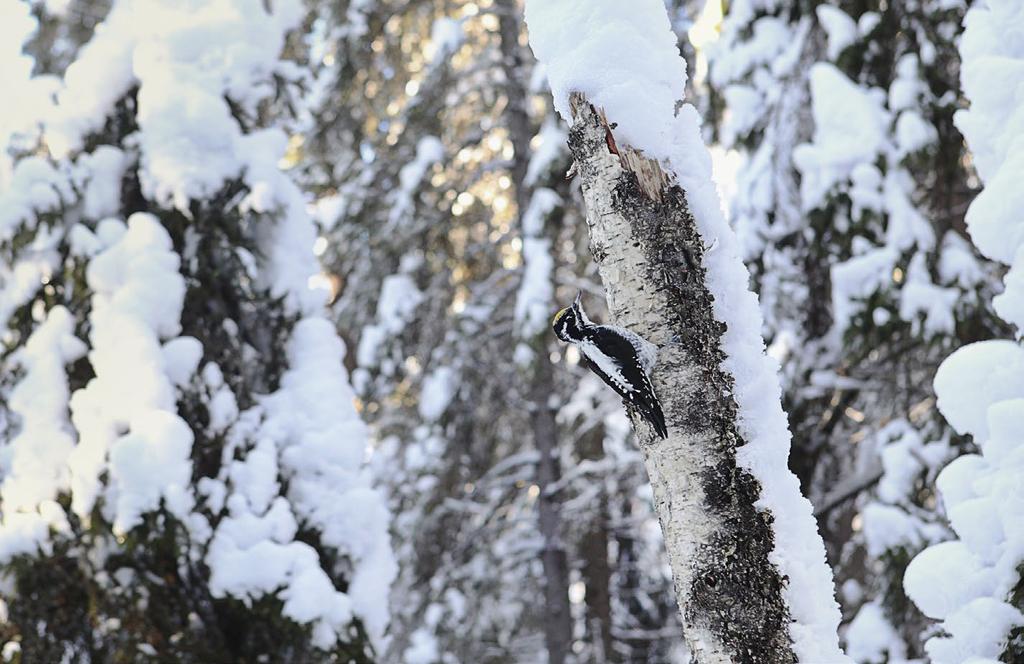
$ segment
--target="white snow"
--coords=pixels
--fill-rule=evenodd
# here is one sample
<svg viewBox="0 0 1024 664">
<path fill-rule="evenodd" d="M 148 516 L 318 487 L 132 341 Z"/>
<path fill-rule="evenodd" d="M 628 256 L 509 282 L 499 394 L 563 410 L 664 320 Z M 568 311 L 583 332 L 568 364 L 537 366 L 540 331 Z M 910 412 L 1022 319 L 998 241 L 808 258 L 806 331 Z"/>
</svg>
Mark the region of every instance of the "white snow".
<svg viewBox="0 0 1024 664">
<path fill-rule="evenodd" d="M 535 191 L 522 220 L 523 232 L 523 274 L 515 304 L 514 318 L 522 336 L 528 339 L 547 330 L 554 294 L 554 258 L 552 254 L 551 242 L 543 233 L 545 220 L 548 214 L 560 204 L 560 197 L 552 189 L 540 188 Z"/>
<path fill-rule="evenodd" d="M 272 593 L 283 602 L 283 615 L 312 626 L 314 644 L 327 649 L 348 638 L 351 620 L 357 615 L 378 645 L 387 622 L 388 588 L 396 572 L 388 535 L 389 517 L 383 498 L 371 488 L 364 466 L 367 439 L 342 362 L 345 349 L 331 324 L 321 317 L 325 294 L 307 286 L 318 269 L 313 251 L 316 234 L 302 191 L 277 167 L 289 139 L 279 128 L 244 129 L 236 115 L 255 123 L 266 117 L 265 101 L 277 92 L 272 80 L 293 81 L 299 70 L 279 58 L 287 32 L 302 20 L 305 8 L 296 0 L 117 0 L 61 80 L 28 80 L 26 60 L 9 57 L 31 31 L 22 3 L 0 3 L 0 83 L 24 96 L 25 117 L 12 108 L 0 110 L 0 139 L 7 145 L 10 132 L 28 131 L 20 120 L 40 121 L 49 157 L 23 157 L 10 173 L 0 157 L 0 241 L 28 229 L 35 238 L 0 268 L 0 323 L 43 288 L 57 269 L 83 266 L 91 297 L 87 321 L 62 307 L 34 306 L 35 328 L 27 343 L 3 364 L 23 371 L 10 394 L 9 409 L 17 418 L 0 449 L 0 559 L 47 548 L 69 526 L 57 494 L 70 494 L 71 510 L 88 525 L 124 535 L 159 508 L 188 527 L 191 559 L 209 565 L 211 592 L 251 601 Z M 143 195 L 158 205 L 175 207 L 190 219 L 195 204 L 220 191 L 229 178 L 240 178 L 248 189 L 238 204 L 248 236 L 260 251 L 244 254 L 245 276 L 280 299 L 286 314 L 296 319 L 285 349 L 287 368 L 276 391 L 244 411 L 217 363 L 204 361 L 203 340 L 180 335 L 186 286 L 181 258 L 159 217 L 141 212 L 122 220 L 121 182 L 128 169 L 138 169 Z M 87 138 L 110 118 L 116 101 L 137 86 L 137 134 L 81 152 Z M 221 473 L 192 485 L 192 446 L 215 436 L 226 441 Z M 177 408 L 182 393 L 202 400 L 210 417 L 206 428 L 183 419 Z M 69 395 L 66 366 L 85 355 L 95 377 Z M 390 329 L 404 320 L 407 292 L 399 287 L 381 320 Z M 36 91 L 58 90 L 56 107 L 33 108 Z M 300 528 L 320 540 L 323 553 L 298 539 Z M 347 593 L 334 588 L 334 574 L 346 577 Z M 224 320 L 225 329 L 238 334 L 237 322 Z M 84 548 L 83 555 L 106 555 L 106 551 Z M 83 324 L 89 338 L 74 336 Z"/>
<path fill-rule="evenodd" d="M 408 220 L 414 209 L 416 193 L 431 167 L 443 160 L 445 155 L 444 146 L 439 138 L 432 136 L 425 136 L 418 141 L 414 159 L 407 163 L 399 172 L 399 188 L 395 191 L 389 214 L 389 220 L 392 225 Z"/>
<path fill-rule="evenodd" d="M 970 345 L 957 350 L 942 363 L 934 379 L 934 385 L 939 407 L 944 416 L 959 433 L 972 433 L 982 445 L 989 438 L 988 421 L 988 408 L 1001 401 L 1024 397 L 1024 349 L 1014 342 L 999 340 L 994 340 Z"/>
<path fill-rule="evenodd" d="M 67 460 L 75 444 L 75 436 L 68 420 L 68 402 L 70 397 L 64 366 L 85 354 L 85 344 L 74 335 L 74 320 L 66 308 L 58 306 L 49 311 L 46 319 L 33 333 L 25 346 L 14 354 L 13 363 L 26 372 L 10 394 L 8 407 L 21 418 L 20 431 L 0 449 L 0 467 L 3 477 L 0 487 L 0 498 L 4 507 L 0 527 L 0 560 L 6 560 L 14 553 L 30 552 L 46 543 L 49 527 L 62 532 L 68 528 L 64 512 L 55 502 L 59 493 L 68 489 L 70 479 L 67 467 Z"/>
<path fill-rule="evenodd" d="M 790 632 L 800 661 L 848 661 L 838 648 L 837 628 L 841 617 L 834 597 L 833 582 L 809 503 L 801 494 L 797 480 L 787 467 L 790 441 L 775 361 L 765 355 L 761 332 L 762 320 L 756 296 L 747 289 L 748 275 L 741 258 L 739 242 L 724 219 L 711 173 L 711 158 L 701 137 L 699 115 L 691 104 L 676 105 L 682 96 L 686 73 L 663 4 L 658 0 L 623 3 L 613 0 L 528 0 L 526 8 L 531 46 L 547 69 L 557 110 L 571 123 L 568 101 L 570 92 L 581 91 L 615 123 L 617 139 L 662 162 L 683 187 L 705 244 L 717 248 L 704 256 L 708 287 L 714 296 L 714 313 L 727 327 L 722 343 L 726 357 L 722 367 L 734 377 L 740 431 L 746 443 L 738 452 L 739 462 L 757 478 L 763 490 L 759 506 L 774 515 L 775 545 L 771 559 L 789 580 L 784 593 L 793 621 Z"/>
<path fill-rule="evenodd" d="M 798 146 L 793 155 L 794 162 L 803 175 L 801 189 L 805 211 L 822 205 L 826 194 L 840 181 L 849 178 L 856 166 L 865 162 L 873 162 L 885 146 L 885 115 L 879 98 L 860 88 L 833 65 L 820 62 L 813 65 L 810 72 L 810 80 L 815 128 L 813 143 Z"/>
<path fill-rule="evenodd" d="M 454 369 L 450 367 L 439 367 L 425 377 L 421 385 L 419 411 L 421 417 L 427 422 L 437 421 L 442 415 L 454 397 L 458 387 L 457 375 Z"/>
<path fill-rule="evenodd" d="M 729 57 L 718 62 L 711 73 L 712 81 L 719 85 L 728 81 L 736 80 L 751 71 L 757 66 L 774 62 L 773 67 L 785 68 L 785 55 L 792 46 L 799 48 L 803 38 L 799 35 L 795 40 L 787 22 L 775 16 L 764 16 L 752 22 L 750 38 L 740 43 L 728 43 Z M 740 21 L 740 12 L 733 13 L 734 9 L 730 7 L 730 15 Z M 713 43 L 710 48 L 716 48 Z"/>
<path fill-rule="evenodd" d="M 116 215 L 120 207 L 121 187 L 121 180 L 128 165 L 128 157 L 124 152 L 111 146 L 103 145 L 91 153 L 83 154 L 78 161 L 78 166 L 88 173 L 83 202 L 83 214 L 90 219 L 97 220 Z"/>
<path fill-rule="evenodd" d="M 883 607 L 877 602 L 868 602 L 861 607 L 847 629 L 845 636 L 849 656 L 857 662 L 864 664 L 879 664 L 901 660 L 906 657 L 906 648 L 902 639 L 885 616 Z"/>
<path fill-rule="evenodd" d="M 914 518 L 903 509 L 880 503 L 874 502 L 869 504 L 862 510 L 863 528 L 864 536 L 869 554 L 876 557 L 888 550 L 903 547 L 908 550 L 912 550 L 921 543 L 918 534 L 919 526 Z"/>
<path fill-rule="evenodd" d="M 900 293 L 900 317 L 904 320 L 912 322 L 914 334 L 920 334 L 922 315 L 924 331 L 931 335 L 942 334 L 951 334 L 955 332 L 954 308 L 960 297 L 959 290 L 952 288 L 942 288 L 933 284 L 927 270 L 924 253 L 916 253 L 907 269 L 904 285 Z"/>
<path fill-rule="evenodd" d="M 465 37 L 461 21 L 445 17 L 436 19 L 431 28 L 430 42 L 426 49 L 428 53 L 427 56 L 433 66 L 435 66 L 451 55 L 455 53 L 461 45 Z"/>
<path fill-rule="evenodd" d="M 179 259 L 163 226 L 154 216 L 139 212 L 128 219 L 127 232 L 89 263 L 86 280 L 93 291 L 89 359 L 96 377 L 71 397 L 72 418 L 80 439 L 70 458 L 73 511 L 86 520 L 102 490 L 101 473 L 110 472 L 110 498 L 103 506 L 104 514 L 113 522 L 116 532 L 126 532 L 140 522 L 142 513 L 159 507 L 160 498 L 175 498 L 188 489 L 191 472 L 192 431 L 177 414 L 174 388 L 168 375 L 161 341 L 177 336 L 185 291 L 184 279 L 179 273 Z"/>
<path fill-rule="evenodd" d="M 845 12 L 840 8 L 825 4 L 821 4 L 814 9 L 820 24 L 824 27 L 828 38 L 827 57 L 831 60 L 835 61 L 845 48 L 853 43 L 858 38 L 858 27 L 856 22 Z"/>
<path fill-rule="evenodd" d="M 992 0 L 972 9 L 964 20 L 966 28 L 960 48 L 963 61 L 961 73 L 962 86 L 971 104 L 969 109 L 958 111 L 954 120 L 970 146 L 973 163 L 986 186 L 970 206 L 966 218 L 972 241 L 986 257 L 1012 267 L 1006 278 L 1006 291 L 996 302 L 998 313 L 1024 332 L 1024 291 L 1021 287 L 1021 273 L 1024 269 L 1024 254 L 1020 250 L 1024 240 L 1024 222 L 1017 212 L 1024 201 L 1024 195 L 1019 184 L 1024 168 L 1024 112 L 1019 91 L 1024 83 L 1024 50 L 1020 37 L 1024 19 L 1024 6 L 1011 2 L 1001 2 Z"/>
<path fill-rule="evenodd" d="M 962 608 L 948 617 L 944 623 L 951 636 L 947 638 L 936 637 L 929 640 L 926 645 L 926 651 L 934 664 L 959 664 L 963 662 L 971 663 L 983 658 L 997 661 L 1005 647 L 1006 634 L 1014 627 L 1024 625 L 1024 614 L 1008 604 L 984 596 L 972 601 Z"/>
<path fill-rule="evenodd" d="M 33 59 L 22 52 L 24 43 L 33 36 L 38 26 L 29 3 L 23 2 L 0 2 L 0 89 L 4 89 L 7 100 L 17 100 L 0 106 L 0 145 L 31 149 L 38 119 L 47 113 L 51 105 L 50 96 L 58 83 L 53 77 L 32 77 Z M 9 185 L 11 166 L 8 153 L 0 152 L 0 190 Z"/>
<path fill-rule="evenodd" d="M 959 264 L 969 268 L 970 252 L 944 272 L 941 285 L 934 282 L 927 266 L 925 253 L 936 248 L 934 224 L 919 211 L 914 199 L 917 183 L 902 163 L 907 156 L 924 150 L 938 139 L 935 127 L 918 113 L 921 98 L 927 98 L 928 89 L 920 79 L 918 59 L 910 54 L 899 60 L 896 79 L 887 92 L 858 85 L 830 63 L 818 62 L 811 69 L 812 114 L 816 125 L 812 142 L 796 146 L 792 158 L 801 175 L 801 203 L 804 213 L 825 208 L 829 201 L 844 193 L 850 200 L 850 221 L 870 221 L 878 217 L 884 218 L 884 240 L 876 245 L 862 236 L 855 238 L 852 257 L 831 267 L 833 298 L 834 338 L 838 341 L 872 294 L 889 290 L 898 296 L 898 312 L 901 319 L 912 324 L 914 333 L 932 337 L 954 331 L 953 307 L 972 284 L 959 283 L 960 288 L 952 288 L 950 282 L 959 281 Z M 880 308 L 871 313 L 879 325 L 888 321 L 889 311 Z M 954 233 L 947 233 L 942 245 L 956 250 Z M 901 286 L 896 275 L 905 271 L 906 280 Z M 900 265 L 908 251 L 912 253 L 909 264 Z"/>
<path fill-rule="evenodd" d="M 15 167 L 9 185 L 0 196 L 0 239 L 8 240 L 20 226 L 34 227 L 38 215 L 59 211 L 62 205 L 70 203 L 74 197 L 71 183 L 67 175 L 59 171 L 44 158 L 32 156 L 20 160 Z"/>
<path fill-rule="evenodd" d="M 1024 247 L 1020 247 L 1014 257 L 1011 267 L 1004 276 L 1005 291 L 993 299 L 993 305 L 998 315 L 1006 321 L 1015 325 L 1018 331 L 1024 331 Z"/>
<path fill-rule="evenodd" d="M 836 329 L 840 335 L 844 332 L 855 310 L 855 300 L 865 298 L 891 281 L 893 269 L 899 254 L 893 249 L 885 247 L 867 249 L 861 254 L 841 263 L 831 266 L 832 294 L 832 306 Z"/>
<path fill-rule="evenodd" d="M 1024 615 L 1007 603 L 1011 591 L 1020 581 L 1019 567 L 1024 560 L 1024 528 L 1019 517 L 1024 506 L 1024 486 L 1019 479 L 1024 471 L 1024 348 L 1015 341 L 990 340 L 970 344 L 955 351 L 941 364 L 934 381 L 938 408 L 957 432 L 972 436 L 981 453 L 957 458 L 940 473 L 937 483 L 945 511 L 958 539 L 929 547 L 911 561 L 903 582 L 908 595 L 926 615 L 939 620 L 945 633 L 929 638 L 925 647 L 935 664 L 949 664 L 1000 656 L 1011 628 L 1024 625 Z M 967 211 L 967 224 L 973 242 L 986 257 L 1010 265 L 1007 290 L 998 301 L 997 312 L 1019 326 L 1019 275 L 1024 226 L 1015 208 L 1021 201 L 1019 181 L 1024 171 L 1019 149 L 1024 143 L 1024 114 L 1016 97 L 1024 82 L 1024 4 L 994 0 L 982 0 L 968 11 L 961 45 L 963 86 L 971 103 L 970 110 L 957 112 L 956 122 L 964 134 L 985 187 Z"/>
<path fill-rule="evenodd" d="M 324 544 L 347 553 L 354 562 L 348 592 L 354 609 L 376 642 L 382 637 L 388 614 L 387 592 L 396 572 L 388 531 L 389 517 L 382 497 L 369 487 L 369 478 L 363 468 L 367 430 L 355 410 L 353 393 L 342 365 L 345 349 L 333 326 L 324 318 L 307 318 L 296 324 L 288 350 L 291 367 L 282 379 L 282 389 L 265 403 L 269 416 L 263 427 L 272 431 L 277 426 L 292 428 L 291 442 L 281 453 L 282 470 L 291 480 L 288 497 L 300 519 L 318 529 Z"/>
<path fill-rule="evenodd" d="M 548 119 L 544 123 L 540 131 L 534 138 L 531 143 L 532 150 L 525 180 L 525 185 L 533 185 L 566 150 L 565 143 L 567 137 L 564 128 L 554 120 Z"/>
<path fill-rule="evenodd" d="M 416 285 L 411 275 L 402 273 L 387 276 L 383 281 L 377 307 L 377 323 L 368 326 L 364 329 L 357 351 L 357 359 L 360 366 L 364 367 L 373 366 L 378 360 L 379 348 L 388 337 L 397 335 L 402 331 L 423 299 L 423 294 Z"/>
</svg>

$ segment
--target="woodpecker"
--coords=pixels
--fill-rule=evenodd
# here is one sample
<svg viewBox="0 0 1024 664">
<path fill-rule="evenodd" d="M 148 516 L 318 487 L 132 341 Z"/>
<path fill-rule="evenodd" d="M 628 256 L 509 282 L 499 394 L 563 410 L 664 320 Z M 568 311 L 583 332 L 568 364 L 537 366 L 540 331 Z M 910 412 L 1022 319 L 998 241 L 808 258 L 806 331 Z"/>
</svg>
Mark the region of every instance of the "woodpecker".
<svg viewBox="0 0 1024 664">
<path fill-rule="evenodd" d="M 579 350 L 585 364 L 608 385 L 620 395 L 627 410 L 636 410 L 653 428 L 662 439 L 668 436 L 663 412 L 650 380 L 650 373 L 657 359 L 657 348 L 634 332 L 617 326 L 595 324 L 587 318 L 581 304 L 582 293 L 579 293 L 571 307 L 561 309 L 552 320 L 552 327 L 557 337 L 562 341 L 574 344 Z"/>
</svg>

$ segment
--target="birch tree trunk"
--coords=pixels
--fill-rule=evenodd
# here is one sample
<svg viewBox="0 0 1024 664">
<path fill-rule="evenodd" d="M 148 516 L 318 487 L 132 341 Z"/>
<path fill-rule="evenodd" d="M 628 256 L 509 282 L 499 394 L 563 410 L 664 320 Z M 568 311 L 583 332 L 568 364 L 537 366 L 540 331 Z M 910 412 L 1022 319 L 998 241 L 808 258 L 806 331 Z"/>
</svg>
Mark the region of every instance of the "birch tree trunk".
<svg viewBox="0 0 1024 664">
<path fill-rule="evenodd" d="M 571 98 L 574 121 L 569 140 L 584 195 L 592 254 L 598 264 L 613 322 L 635 331 L 660 347 L 659 361 L 652 378 L 666 417 L 670 437 L 660 441 L 647 426 L 635 427 L 650 479 L 671 565 L 686 641 L 697 664 L 730 662 L 776 664 L 796 661 L 788 629 L 790 618 L 782 594 L 784 579 L 769 557 L 774 545 L 771 514 L 754 506 L 761 493 L 759 482 L 737 464 L 736 449 L 744 443 L 737 429 L 737 407 L 732 395 L 733 377 L 721 368 L 724 325 L 715 319 L 702 265 L 704 247 L 683 190 L 653 161 L 614 140 L 614 126 L 579 93 Z"/>
</svg>

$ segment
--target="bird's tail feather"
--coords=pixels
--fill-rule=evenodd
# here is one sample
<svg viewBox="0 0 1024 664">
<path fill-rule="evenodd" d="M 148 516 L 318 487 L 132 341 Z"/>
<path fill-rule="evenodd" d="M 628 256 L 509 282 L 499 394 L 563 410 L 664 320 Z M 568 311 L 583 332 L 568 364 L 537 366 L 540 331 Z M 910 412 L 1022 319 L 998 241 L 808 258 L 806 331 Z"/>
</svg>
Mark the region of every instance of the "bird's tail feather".
<svg viewBox="0 0 1024 664">
<path fill-rule="evenodd" d="M 660 437 L 664 439 L 668 437 L 668 433 L 664 415 L 659 402 L 655 399 L 649 407 L 644 409 L 641 413 L 646 421 L 652 426 Z"/>
</svg>

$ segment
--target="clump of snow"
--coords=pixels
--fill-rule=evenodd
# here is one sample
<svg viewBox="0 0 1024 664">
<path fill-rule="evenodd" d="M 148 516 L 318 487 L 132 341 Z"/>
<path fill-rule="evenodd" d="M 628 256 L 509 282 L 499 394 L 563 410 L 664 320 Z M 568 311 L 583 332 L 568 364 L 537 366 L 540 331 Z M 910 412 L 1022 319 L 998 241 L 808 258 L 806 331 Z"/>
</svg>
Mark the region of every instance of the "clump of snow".
<svg viewBox="0 0 1024 664">
<path fill-rule="evenodd" d="M 110 496 L 102 508 L 117 532 L 126 532 L 139 523 L 144 512 L 158 508 L 163 497 L 174 514 L 183 517 L 191 505 L 186 495 L 191 477 L 190 455 L 193 438 L 189 426 L 178 416 L 174 387 L 167 373 L 161 341 L 177 336 L 185 291 L 184 279 L 178 271 L 180 260 L 165 229 L 154 216 L 139 212 L 129 218 L 126 233 L 89 262 L 86 277 L 93 294 L 88 356 L 96 377 L 71 397 L 72 418 L 80 438 L 69 459 L 71 468 L 72 510 L 86 520 L 102 490 L 101 473 L 110 473 Z"/>
<path fill-rule="evenodd" d="M 840 8 L 825 4 L 821 4 L 814 9 L 820 23 L 824 28 L 828 37 L 827 56 L 830 60 L 836 60 L 845 48 L 854 43 L 858 36 L 858 27 L 856 22 L 845 12 Z"/>
<path fill-rule="evenodd" d="M 924 254 L 918 252 L 908 266 L 903 287 L 900 296 L 900 315 L 903 320 L 911 321 L 914 335 L 920 333 L 922 317 L 924 331 L 930 335 L 951 334 L 955 331 L 954 307 L 960 297 L 959 290 L 952 288 L 942 288 L 933 283 L 928 273 Z"/>
<path fill-rule="evenodd" d="M 786 55 L 790 48 L 801 44 L 803 37 L 798 34 L 795 39 L 786 21 L 774 16 L 765 16 L 754 20 L 751 26 L 752 33 L 749 39 L 741 43 L 729 43 L 729 59 L 720 61 L 712 71 L 711 76 L 717 86 L 739 78 L 750 72 L 758 65 L 773 63 L 773 67 L 783 68 L 785 64 L 783 60 L 775 60 L 781 56 Z M 730 7 L 730 16 L 741 22 L 742 7 Z M 716 48 L 713 43 L 710 48 Z"/>
<path fill-rule="evenodd" d="M 986 257 L 1010 266 L 1004 294 L 996 300 L 997 312 L 1024 332 L 1024 291 L 1020 274 L 1024 269 L 1024 223 L 1016 212 L 1024 201 L 1019 182 L 1024 170 L 1024 158 L 1021 147 L 1024 143 L 1024 108 L 1019 102 L 1019 91 L 1024 83 L 1024 49 L 1021 45 L 1020 32 L 1024 23 L 1024 7 L 1016 3 L 991 0 L 973 8 L 964 19 L 966 28 L 960 47 L 963 62 L 961 80 L 964 91 L 971 103 L 970 109 L 957 111 L 955 121 L 970 146 L 973 162 L 986 186 L 967 210 L 966 220 L 972 241 Z"/>
<path fill-rule="evenodd" d="M 134 85 L 138 85 L 138 117 L 143 168 L 140 175 L 145 195 L 187 212 L 189 199 L 202 199 L 216 192 L 227 178 L 237 176 L 246 164 L 239 159 L 242 134 L 225 99 L 226 95 L 249 111 L 269 92 L 267 81 L 276 70 L 286 31 L 296 25 L 301 13 L 294 2 L 273 3 L 269 12 L 259 0 L 220 0 L 194 4 L 184 12 L 180 3 L 169 0 L 151 0 L 133 3 L 115 3 L 101 28 L 67 70 L 49 132 L 50 145 L 59 153 L 79 148 L 86 134 L 101 127 L 114 103 Z"/>
<path fill-rule="evenodd" d="M 388 219 L 391 224 L 396 224 L 408 218 L 414 209 L 415 195 L 431 167 L 444 159 L 444 146 L 439 138 L 432 136 L 426 136 L 421 138 L 417 144 L 415 157 L 399 171 L 399 189 L 395 192 Z"/>
<path fill-rule="evenodd" d="M 953 331 L 953 308 L 962 290 L 934 283 L 923 252 L 932 251 L 937 243 L 932 223 L 922 215 L 912 200 L 916 184 L 902 162 L 907 155 L 924 150 L 938 139 L 936 129 L 915 110 L 929 90 L 920 79 L 918 59 L 911 54 L 898 61 L 896 78 L 888 91 L 862 88 L 830 63 L 817 63 L 812 67 L 810 89 L 815 130 L 813 141 L 795 147 L 793 161 L 801 175 L 801 204 L 804 212 L 825 208 L 829 200 L 842 193 L 849 197 L 851 222 L 880 217 L 885 220 L 883 243 L 876 245 L 861 237 L 853 247 L 853 257 L 832 266 L 834 334 L 840 338 L 868 297 L 892 285 L 899 291 L 898 312 L 902 320 L 911 323 L 915 332 L 933 336 Z M 894 269 L 906 270 L 906 283 L 898 287 Z M 909 265 L 900 266 L 901 255 L 912 252 Z M 952 281 L 953 275 L 942 275 Z"/>
<path fill-rule="evenodd" d="M 59 171 L 48 161 L 40 157 L 33 156 L 20 160 L 14 169 L 9 187 L 0 196 L 0 240 L 7 240 L 22 226 L 33 227 L 39 216 L 59 211 L 62 207 L 74 200 L 73 190 L 68 177 Z"/>
<path fill-rule="evenodd" d="M 523 216 L 523 275 L 516 301 L 514 317 L 522 336 L 528 339 L 546 330 L 554 296 L 553 274 L 554 270 L 554 259 L 551 252 L 551 240 L 543 236 L 544 222 L 547 216 L 560 202 L 560 197 L 553 190 L 541 188 L 535 191 L 528 207 Z"/>
<path fill-rule="evenodd" d="M 128 157 L 123 151 L 111 146 L 104 145 L 99 147 L 91 153 L 83 154 L 78 161 L 78 165 L 87 175 L 83 201 L 83 214 L 90 219 L 97 220 L 116 215 L 120 209 L 121 189 L 121 180 L 128 165 Z"/>
<path fill-rule="evenodd" d="M 59 216 L 75 199 L 71 176 L 66 169 L 59 169 L 43 158 L 32 156 L 18 162 L 12 174 L 10 187 L 0 194 L 0 242 L 7 241 L 20 231 L 35 231 L 35 238 L 11 261 L 0 261 L 0 325 L 5 325 L 11 313 L 31 300 L 58 268 L 59 257 L 57 248 L 62 238 L 62 230 L 38 223 L 42 219 Z"/>
<path fill-rule="evenodd" d="M 712 174 L 710 156 L 700 134 L 700 118 L 693 105 L 677 103 L 682 97 L 686 73 L 663 4 L 657 0 L 623 3 L 613 0 L 529 0 L 526 10 L 532 48 L 547 69 L 557 109 L 570 123 L 569 93 L 580 91 L 615 123 L 617 139 L 662 162 L 679 180 L 706 245 L 717 247 L 704 255 L 708 289 L 714 296 L 714 315 L 727 326 L 721 342 L 726 356 L 722 366 L 734 379 L 740 431 L 746 444 L 738 450 L 738 462 L 758 479 L 763 491 L 758 505 L 774 516 L 775 540 L 771 560 L 789 580 L 784 592 L 793 622 L 790 631 L 796 653 L 802 661 L 847 661 L 838 646 L 839 610 L 834 598 L 832 577 L 809 503 L 800 493 L 798 481 L 787 467 L 790 441 L 775 361 L 766 355 L 761 334 L 762 319 L 756 296 L 747 289 L 748 276 L 736 236 L 724 219 Z"/>
<path fill-rule="evenodd" d="M 1019 331 L 1024 330 L 1024 245 L 1017 250 L 1010 268 L 1004 276 L 1005 291 L 993 299 L 994 308 L 999 316 L 1016 327 Z"/>
<path fill-rule="evenodd" d="M 837 332 L 842 335 L 856 310 L 855 300 L 868 297 L 873 292 L 891 281 L 893 268 L 898 258 L 898 253 L 890 247 L 869 248 L 864 247 L 864 253 L 831 267 L 832 287 L 832 303 Z M 864 243 L 856 243 L 855 253 L 858 247 Z"/>
<path fill-rule="evenodd" d="M 544 123 L 540 131 L 533 140 L 537 143 L 531 143 L 532 150 L 525 178 L 525 185 L 533 185 L 544 174 L 565 150 L 566 133 L 563 127 L 553 119 L 548 119 Z"/>
<path fill-rule="evenodd" d="M 912 550 L 920 544 L 918 533 L 919 526 L 915 518 L 902 509 L 876 502 L 866 505 L 861 513 L 863 521 L 863 531 L 869 554 L 877 557 L 889 550 L 901 547 Z"/>
<path fill-rule="evenodd" d="M 0 560 L 6 560 L 15 553 L 28 553 L 45 544 L 50 527 L 60 532 L 68 529 L 64 511 L 55 503 L 59 493 L 68 490 L 70 479 L 66 461 L 74 448 L 75 436 L 68 420 L 68 402 L 70 397 L 64 366 L 78 359 L 85 353 L 85 344 L 74 335 L 74 319 L 66 308 L 58 306 L 48 312 L 46 319 L 33 333 L 24 347 L 14 354 L 12 361 L 26 372 L 11 393 L 8 404 L 12 412 L 20 417 L 20 431 L 0 449 L 0 466 L 3 472 L 0 495 L 4 509 L 0 526 Z"/>
<path fill-rule="evenodd" d="M 539 61 L 544 64 L 556 108 L 563 118 L 570 119 L 569 98 L 570 92 L 581 92 L 618 124 L 616 132 L 623 142 L 635 146 L 660 146 L 656 157 L 667 157 L 667 148 L 679 139 L 673 135 L 675 103 L 682 98 L 686 81 L 686 64 L 678 54 L 677 40 L 663 7 L 651 1 L 640 3 L 615 3 L 604 0 L 589 2 L 560 0 L 549 2 L 529 2 L 526 8 L 526 19 L 530 29 L 531 45 Z M 645 77 L 637 77 L 637 65 L 642 63 Z"/>
<path fill-rule="evenodd" d="M 357 351 L 357 361 L 362 368 L 375 365 L 378 360 L 379 348 L 387 338 L 399 334 L 411 319 L 415 310 L 423 300 L 423 295 L 409 274 L 400 273 L 387 276 L 383 281 L 377 307 L 377 323 L 367 326 L 364 330 Z"/>
<path fill-rule="evenodd" d="M 1010 627 L 1024 623 L 1005 601 L 1019 578 L 1017 568 L 1024 560 L 1024 532 L 1018 517 L 1024 505 L 1024 492 L 1018 479 L 1024 468 L 1024 349 L 1010 341 L 985 341 L 961 348 L 943 362 L 934 380 L 940 410 L 958 432 L 972 435 L 981 447 L 982 454 L 961 456 L 943 470 L 937 482 L 947 515 L 959 540 L 935 545 L 920 553 L 909 565 L 903 582 L 908 595 L 928 616 L 942 620 L 951 637 L 935 637 L 927 642 L 928 651 L 936 662 L 960 662 L 955 653 L 999 655 Z M 1002 627 L 978 631 L 968 626 L 985 623 Z"/>
<path fill-rule="evenodd" d="M 810 78 L 815 130 L 813 143 L 798 146 L 793 154 L 794 162 L 804 177 L 801 186 L 804 209 L 808 210 L 822 205 L 826 194 L 840 181 L 850 177 L 853 171 L 859 164 L 874 161 L 885 145 L 885 116 L 880 98 L 859 87 L 832 64 L 820 62 L 811 67 Z"/>
<path fill-rule="evenodd" d="M 458 386 L 457 375 L 454 369 L 450 367 L 440 367 L 429 374 L 424 378 L 421 386 L 420 395 L 419 413 L 426 422 L 433 422 L 439 419 L 454 397 Z"/>
<path fill-rule="evenodd" d="M 1013 627 L 1024 625 L 1024 614 L 1008 604 L 986 597 L 981 597 L 969 602 L 966 606 L 947 617 L 943 624 L 950 634 L 949 638 L 931 638 L 926 645 L 926 651 L 935 664 L 951 664 L 963 662 L 998 661 L 1005 647 L 1006 636 Z"/>
<path fill-rule="evenodd" d="M 1024 349 L 1014 342 L 998 340 L 968 345 L 956 351 L 943 362 L 935 376 L 934 385 L 938 400 L 937 404 L 943 415 L 958 432 L 975 435 L 981 445 L 989 438 L 988 413 L 990 406 L 1001 401 L 1024 397 Z"/>
<path fill-rule="evenodd" d="M 901 661 L 906 657 L 906 647 L 902 639 L 885 616 L 883 607 L 877 602 L 868 602 L 861 607 L 847 629 L 845 637 L 848 644 L 847 653 L 855 661 L 864 664 L 882 664 L 886 662 Z"/>
<path fill-rule="evenodd" d="M 439 656 L 437 639 L 425 628 L 417 629 L 411 636 L 409 646 L 403 653 L 403 660 L 405 664 L 431 664 L 437 661 Z"/>
<path fill-rule="evenodd" d="M 353 406 L 354 396 L 341 363 L 345 348 L 331 325 L 323 318 L 308 317 L 296 324 L 288 349 L 289 369 L 281 379 L 281 389 L 263 400 L 259 409 L 250 415 L 262 418 L 252 433 L 260 443 L 242 459 L 230 462 L 225 472 L 234 491 L 226 501 L 231 515 L 216 527 L 207 560 L 213 573 L 211 584 L 216 594 L 245 598 L 280 591 L 285 601 L 284 614 L 298 621 L 314 623 L 314 644 L 326 648 L 343 638 L 354 611 L 361 618 L 375 642 L 381 638 L 387 622 L 387 592 L 396 572 L 388 534 L 388 516 L 382 497 L 371 489 L 363 467 L 366 431 Z M 346 554 L 353 564 L 347 593 L 336 589 L 322 568 L 314 548 L 295 539 L 298 522 L 317 529 L 325 545 Z M 278 474 L 289 480 L 288 501 L 278 495 Z"/>
</svg>

